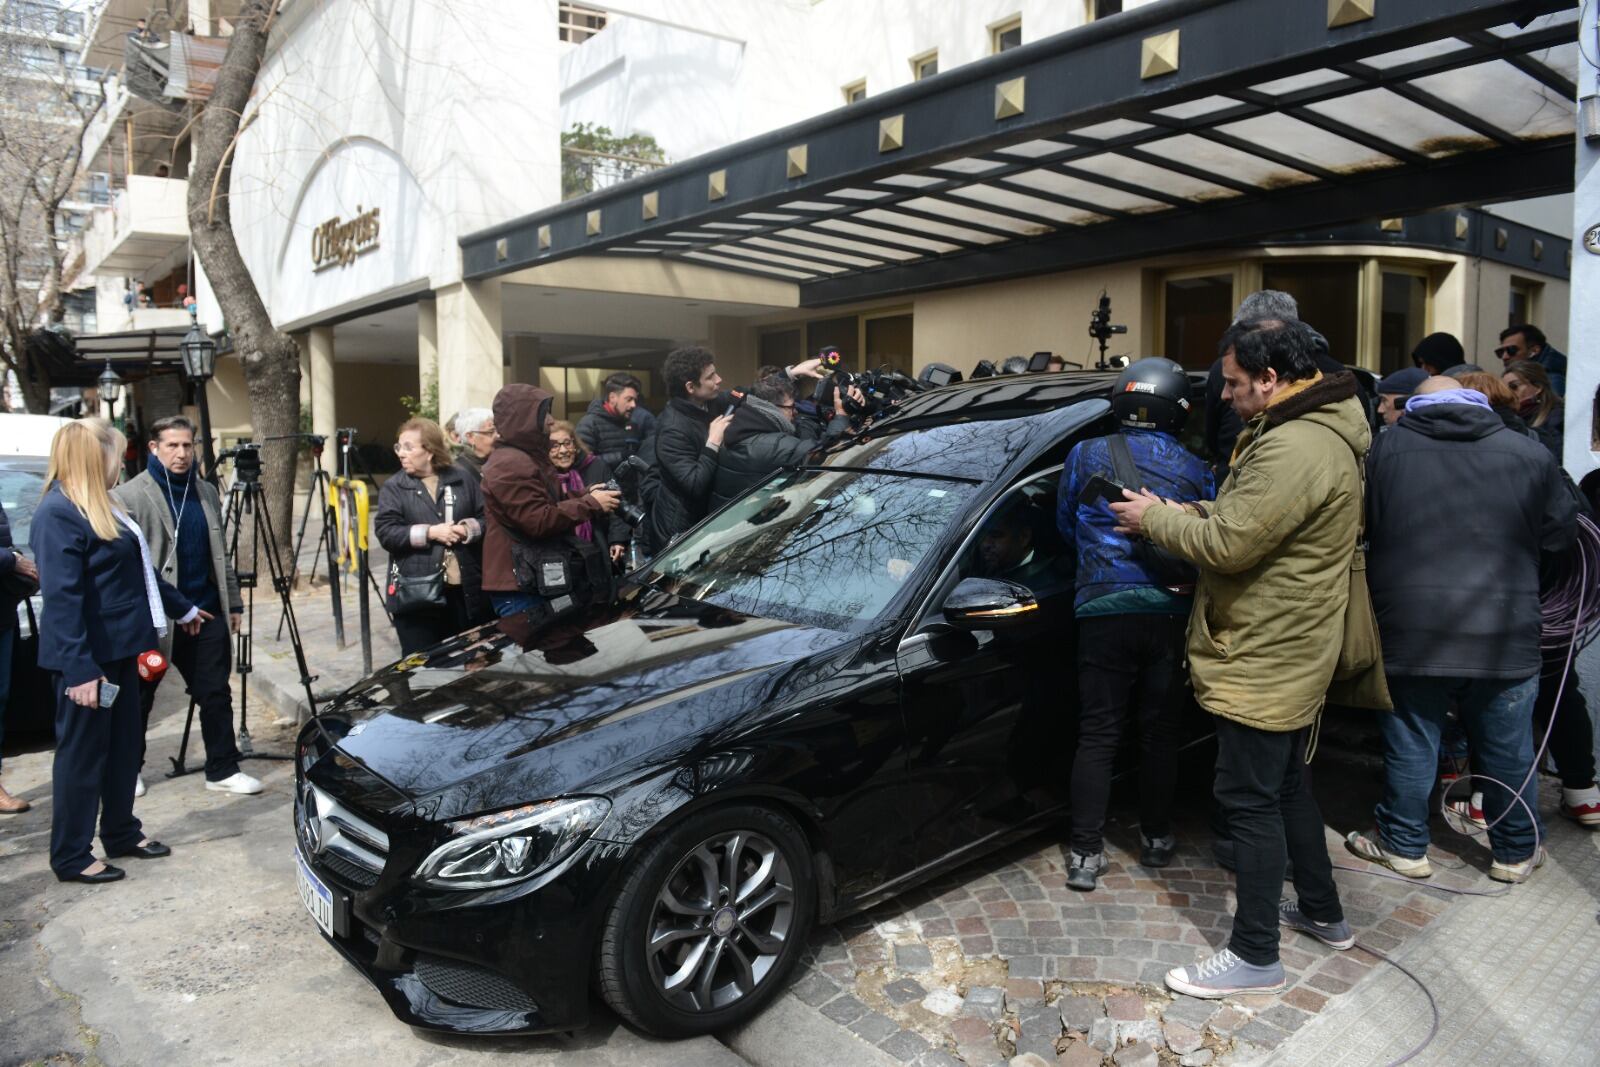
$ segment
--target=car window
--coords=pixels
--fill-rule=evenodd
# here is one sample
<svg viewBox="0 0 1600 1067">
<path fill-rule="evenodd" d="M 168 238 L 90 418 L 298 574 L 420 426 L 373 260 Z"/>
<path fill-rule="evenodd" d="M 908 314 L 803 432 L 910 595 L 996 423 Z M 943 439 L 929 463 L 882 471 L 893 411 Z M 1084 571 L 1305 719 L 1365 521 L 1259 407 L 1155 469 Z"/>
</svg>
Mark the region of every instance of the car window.
<svg viewBox="0 0 1600 1067">
<path fill-rule="evenodd" d="M 957 580 L 969 577 L 1001 578 L 1025 586 L 1041 599 L 1071 590 L 1074 578 L 1075 559 L 1057 530 L 1055 519 L 1060 473 L 1059 468 L 1033 476 L 1011 490 L 988 511 L 960 557 Z"/>
<path fill-rule="evenodd" d="M 0 504 L 9 520 L 14 545 L 25 550 L 28 546 L 33 514 L 40 500 L 44 485 L 43 475 L 33 472 L 14 469 L 0 469 Z"/>
<path fill-rule="evenodd" d="M 974 492 L 974 484 L 946 479 L 852 470 L 816 469 L 784 472 L 733 503 L 657 557 L 642 575 L 644 581 L 747 614 L 853 632 L 863 632 L 905 588 Z"/>
</svg>

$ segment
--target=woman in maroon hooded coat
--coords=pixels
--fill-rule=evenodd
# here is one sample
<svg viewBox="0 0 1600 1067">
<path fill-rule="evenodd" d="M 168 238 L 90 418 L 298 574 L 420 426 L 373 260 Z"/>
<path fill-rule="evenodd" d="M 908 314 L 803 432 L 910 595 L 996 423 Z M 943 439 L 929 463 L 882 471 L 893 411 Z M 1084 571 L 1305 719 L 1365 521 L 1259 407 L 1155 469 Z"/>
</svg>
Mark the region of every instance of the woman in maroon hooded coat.
<svg viewBox="0 0 1600 1067">
<path fill-rule="evenodd" d="M 492 405 L 499 444 L 483 466 L 482 483 L 486 514 L 483 562 L 483 589 L 500 617 L 528 611 L 537 604 L 534 596 L 521 590 L 512 571 L 513 529 L 526 541 L 542 541 L 567 535 L 580 524 L 617 508 L 621 494 L 597 486 L 580 496 L 571 496 L 559 487 L 549 456 L 548 428 L 552 395 L 530 385 L 518 383 L 505 386 L 496 395 Z"/>
</svg>

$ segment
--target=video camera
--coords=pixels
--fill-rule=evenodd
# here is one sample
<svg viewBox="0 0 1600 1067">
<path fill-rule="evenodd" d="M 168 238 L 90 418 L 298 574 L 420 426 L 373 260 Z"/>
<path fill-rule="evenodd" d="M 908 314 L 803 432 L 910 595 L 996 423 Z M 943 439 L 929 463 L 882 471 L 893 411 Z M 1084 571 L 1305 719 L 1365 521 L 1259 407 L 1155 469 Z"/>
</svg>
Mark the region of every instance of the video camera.
<svg viewBox="0 0 1600 1067">
<path fill-rule="evenodd" d="M 1101 370 L 1112 369 L 1113 365 L 1107 358 L 1106 354 L 1109 338 L 1114 335 L 1125 334 L 1129 331 L 1126 325 L 1111 323 L 1111 297 L 1103 290 L 1096 308 L 1092 313 L 1088 333 L 1097 340 L 1100 356 L 1096 367 Z"/>
<path fill-rule="evenodd" d="M 234 446 L 224 449 L 217 457 L 218 463 L 232 459 L 234 466 L 235 474 L 239 481 L 249 484 L 258 482 L 262 472 L 261 444 L 253 442 L 242 442 Z"/>
<path fill-rule="evenodd" d="M 923 390 L 923 384 L 900 373 L 883 369 L 858 373 L 844 370 L 842 352 L 831 346 L 821 350 L 818 355 L 824 375 L 815 388 L 812 398 L 819 411 L 825 413 L 833 409 L 835 395 L 842 398 L 844 410 L 853 419 L 872 417 L 882 413 L 907 396 Z M 849 394 L 852 387 L 859 392 L 861 399 L 857 400 Z"/>
</svg>

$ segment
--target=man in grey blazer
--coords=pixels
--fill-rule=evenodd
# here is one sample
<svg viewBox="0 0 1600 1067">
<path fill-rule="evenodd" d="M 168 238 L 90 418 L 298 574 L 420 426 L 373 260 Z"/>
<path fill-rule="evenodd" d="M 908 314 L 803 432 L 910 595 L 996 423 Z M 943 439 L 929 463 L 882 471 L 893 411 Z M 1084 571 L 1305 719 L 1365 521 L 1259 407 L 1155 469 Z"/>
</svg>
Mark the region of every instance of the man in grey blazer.
<svg viewBox="0 0 1600 1067">
<path fill-rule="evenodd" d="M 206 756 L 205 774 L 207 790 L 241 794 L 261 793 L 261 782 L 240 771 L 229 679 L 231 663 L 231 632 L 237 632 L 243 608 L 238 582 L 224 547 L 220 495 L 215 487 L 198 476 L 195 461 L 195 428 L 187 418 L 175 416 L 158 420 L 151 426 L 146 470 L 112 491 L 114 496 L 144 531 L 158 574 L 213 617 L 193 636 L 170 628 L 161 648 L 183 679 L 197 704 Z M 146 728 L 159 682 L 140 684 L 143 715 Z M 145 793 L 142 775 L 137 783 L 136 796 Z"/>
</svg>

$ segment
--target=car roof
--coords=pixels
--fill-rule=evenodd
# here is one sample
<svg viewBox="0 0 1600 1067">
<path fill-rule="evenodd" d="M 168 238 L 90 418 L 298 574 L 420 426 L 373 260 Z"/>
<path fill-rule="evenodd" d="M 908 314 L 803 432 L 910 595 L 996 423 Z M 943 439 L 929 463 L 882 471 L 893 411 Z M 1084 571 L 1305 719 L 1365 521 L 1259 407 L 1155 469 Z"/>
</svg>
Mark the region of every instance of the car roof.
<svg viewBox="0 0 1600 1067">
<path fill-rule="evenodd" d="M 863 433 L 828 448 L 824 465 L 900 472 L 984 482 L 994 479 L 1018 462 L 1029 463 L 1068 433 L 1109 411 L 1109 394 L 1118 372 L 1069 372 L 1000 376 L 963 382 L 918 393 L 906 398 L 892 413 L 869 425 Z"/>
<path fill-rule="evenodd" d="M 965 381 L 911 395 L 858 436 L 842 441 L 826 451 L 825 466 L 888 470 L 985 482 L 998 477 L 1014 464 L 1027 465 L 1070 432 L 1108 412 L 1111 389 L 1121 371 L 1073 370 L 1064 372 L 1003 375 Z M 1206 374 L 1192 370 L 1189 374 L 1192 396 L 1203 396 Z"/>
</svg>

